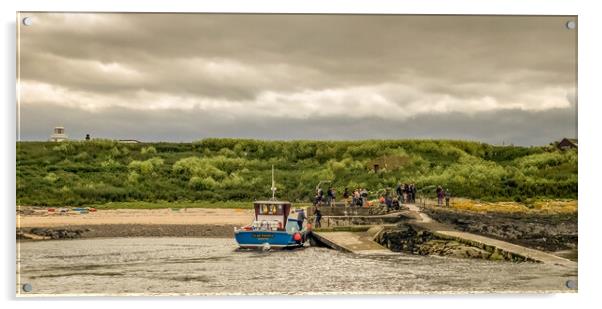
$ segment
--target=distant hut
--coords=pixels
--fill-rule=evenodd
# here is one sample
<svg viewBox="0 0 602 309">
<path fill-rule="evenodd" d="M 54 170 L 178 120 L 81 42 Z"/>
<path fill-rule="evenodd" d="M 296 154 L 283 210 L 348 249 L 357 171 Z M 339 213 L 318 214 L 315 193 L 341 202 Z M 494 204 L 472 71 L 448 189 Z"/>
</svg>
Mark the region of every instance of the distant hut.
<svg viewBox="0 0 602 309">
<path fill-rule="evenodd" d="M 65 128 L 61 126 L 56 126 L 58 127 L 55 127 L 52 135 L 51 135 L 49 140 L 55 142 L 59 142 L 66 141 L 68 140 L 68 136 L 65 133 Z"/>
<path fill-rule="evenodd" d="M 578 140 L 576 139 L 563 138 L 557 145 L 557 148 L 561 150 L 576 149 L 578 148 Z"/>
<path fill-rule="evenodd" d="M 121 139 L 117 141 L 120 143 L 129 144 L 138 144 L 142 142 L 134 139 Z"/>
</svg>

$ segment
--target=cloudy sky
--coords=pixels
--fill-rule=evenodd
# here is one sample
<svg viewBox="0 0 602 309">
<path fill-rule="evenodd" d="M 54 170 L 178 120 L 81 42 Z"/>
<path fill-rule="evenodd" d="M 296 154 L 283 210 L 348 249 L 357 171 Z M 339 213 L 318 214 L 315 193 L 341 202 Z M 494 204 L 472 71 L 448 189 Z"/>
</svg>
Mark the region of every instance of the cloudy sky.
<svg viewBox="0 0 602 309">
<path fill-rule="evenodd" d="M 234 137 L 274 139 L 448 138 L 477 140 L 497 144 L 538 145 L 577 135 L 576 78 L 576 30 L 568 30 L 564 25 L 574 17 L 473 16 L 281 15 L 193 14 L 68 14 L 24 13 L 20 17 L 31 16 L 34 24 L 19 27 L 20 83 L 20 139 L 25 140 L 47 140 L 54 126 L 64 125 L 70 138 L 81 139 L 88 133 L 93 137 L 138 139 L 144 141 L 193 141 L 208 137 Z"/>
</svg>

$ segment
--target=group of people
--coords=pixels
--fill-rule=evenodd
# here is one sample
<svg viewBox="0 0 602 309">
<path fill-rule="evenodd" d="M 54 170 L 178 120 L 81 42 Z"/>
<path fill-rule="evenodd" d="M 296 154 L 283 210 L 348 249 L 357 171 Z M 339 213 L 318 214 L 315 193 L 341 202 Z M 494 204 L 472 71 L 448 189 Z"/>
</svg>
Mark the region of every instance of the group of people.
<svg viewBox="0 0 602 309">
<path fill-rule="evenodd" d="M 400 204 L 415 203 L 417 190 L 415 184 L 403 184 L 399 183 L 396 189 L 397 198 L 395 199 L 389 196 L 388 192 L 382 198 L 386 200 L 387 198 L 391 201 L 387 205 L 396 202 Z M 367 189 L 359 187 L 350 192 L 349 188 L 345 188 L 342 196 L 347 206 L 354 207 L 362 207 L 368 204 L 368 197 L 369 193 Z M 333 206 L 336 200 L 336 190 L 332 187 L 329 186 L 325 196 L 323 189 L 318 187 L 315 194 L 313 206 L 323 206 L 321 205 Z"/>
<path fill-rule="evenodd" d="M 445 205 L 446 207 L 450 207 L 450 204 L 451 194 L 448 189 L 444 189 L 440 186 L 438 186 L 436 190 L 438 202 L 438 206 L 442 206 L 444 198 L 445 200 Z"/>
<path fill-rule="evenodd" d="M 334 188 L 330 187 L 328 189 L 326 195 L 326 200 L 324 200 L 324 193 L 322 189 L 323 188 L 317 187 L 316 192 L 314 200 L 314 206 L 322 206 L 325 202 L 327 206 L 331 206 L 335 203 L 336 199 L 336 192 Z"/>
<path fill-rule="evenodd" d="M 357 188 L 352 192 L 350 192 L 348 188 L 345 188 L 344 192 L 343 197 L 349 206 L 354 207 L 362 207 L 367 201 L 368 195 L 368 191 L 364 188 Z"/>
<path fill-rule="evenodd" d="M 400 203 L 415 203 L 417 190 L 415 185 L 413 183 L 411 184 L 403 184 L 399 183 L 396 189 L 397 196 Z"/>
<path fill-rule="evenodd" d="M 379 201 L 387 206 L 387 211 L 398 208 L 402 204 L 410 204 L 415 203 L 417 191 L 415 184 L 403 184 L 399 183 L 396 188 L 396 197 L 395 199 L 387 188 L 384 195 L 380 197 Z M 352 193 L 348 188 L 344 188 L 343 197 L 349 207 L 362 207 L 368 204 L 368 197 L 369 193 L 367 189 L 363 188 L 355 188 Z M 314 202 L 314 206 L 321 206 L 325 204 L 329 206 L 333 206 L 335 202 L 336 192 L 333 187 L 328 187 L 325 198 L 322 188 L 317 188 Z M 438 206 L 443 206 L 443 201 L 445 201 L 445 206 L 449 208 L 450 204 L 451 194 L 449 190 L 445 189 L 441 186 L 437 186 L 436 191 L 438 202 Z M 322 215 L 319 207 L 315 207 L 315 227 L 320 227 Z M 300 214 L 301 224 L 306 217 L 304 213 Z"/>
</svg>

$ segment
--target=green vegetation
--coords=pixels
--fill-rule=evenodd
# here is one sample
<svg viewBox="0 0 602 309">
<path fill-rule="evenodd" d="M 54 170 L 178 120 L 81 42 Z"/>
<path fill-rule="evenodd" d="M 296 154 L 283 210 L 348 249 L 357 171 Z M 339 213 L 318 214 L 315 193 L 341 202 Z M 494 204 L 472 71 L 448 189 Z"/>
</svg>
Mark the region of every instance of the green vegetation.
<svg viewBox="0 0 602 309">
<path fill-rule="evenodd" d="M 55 143 L 49 142 L 17 142 L 17 203 L 21 205 L 95 205 L 111 203 L 108 207 L 178 207 L 168 203 L 180 205 L 229 205 L 236 208 L 238 203 L 220 203 L 227 201 L 247 202 L 271 196 L 271 165 L 276 169 L 277 197 L 297 202 L 310 202 L 316 185 L 320 180 L 332 180 L 340 198 L 344 188 L 366 187 L 374 194 L 385 188 L 394 188 L 398 182 L 414 183 L 427 194 L 432 194 L 435 185 L 447 186 L 454 196 L 487 200 L 508 200 L 577 198 L 577 151 L 559 151 L 552 147 L 530 147 L 496 146 L 476 142 L 437 140 L 306 141 L 269 141 L 230 139 L 207 139 L 194 143 L 123 144 L 106 140 Z M 379 167 L 378 173 L 373 168 L 377 163 Z"/>
</svg>

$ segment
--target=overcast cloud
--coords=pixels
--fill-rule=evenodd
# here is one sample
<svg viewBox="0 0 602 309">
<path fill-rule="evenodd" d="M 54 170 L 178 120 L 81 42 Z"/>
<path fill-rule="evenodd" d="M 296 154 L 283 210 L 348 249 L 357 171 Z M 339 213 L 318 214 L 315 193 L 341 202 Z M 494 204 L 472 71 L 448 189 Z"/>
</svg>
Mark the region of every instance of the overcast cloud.
<svg viewBox="0 0 602 309">
<path fill-rule="evenodd" d="M 565 22 L 572 17 L 311 15 L 163 14 L 59 14 L 32 13 L 33 26 L 20 26 L 20 132 L 22 140 L 46 140 L 55 125 L 64 125 L 71 138 L 80 139 L 88 132 L 94 137 L 139 139 L 146 141 L 192 141 L 207 137 L 238 137 L 278 139 L 450 138 L 525 145 L 545 144 L 563 137 L 576 137 L 576 31 L 565 29 Z"/>
</svg>

